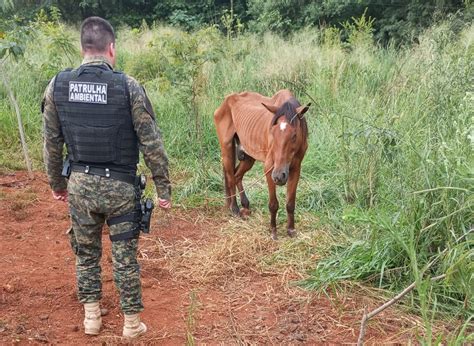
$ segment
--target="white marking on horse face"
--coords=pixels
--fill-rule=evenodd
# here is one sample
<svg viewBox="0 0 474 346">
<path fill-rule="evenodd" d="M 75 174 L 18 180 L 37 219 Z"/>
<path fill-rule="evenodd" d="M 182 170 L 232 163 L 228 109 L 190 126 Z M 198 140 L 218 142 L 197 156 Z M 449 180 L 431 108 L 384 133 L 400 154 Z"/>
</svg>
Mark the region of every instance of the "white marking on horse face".
<svg viewBox="0 0 474 346">
<path fill-rule="evenodd" d="M 288 124 L 287 122 L 281 122 L 280 125 L 280 130 L 283 131 L 285 130 Z"/>
</svg>

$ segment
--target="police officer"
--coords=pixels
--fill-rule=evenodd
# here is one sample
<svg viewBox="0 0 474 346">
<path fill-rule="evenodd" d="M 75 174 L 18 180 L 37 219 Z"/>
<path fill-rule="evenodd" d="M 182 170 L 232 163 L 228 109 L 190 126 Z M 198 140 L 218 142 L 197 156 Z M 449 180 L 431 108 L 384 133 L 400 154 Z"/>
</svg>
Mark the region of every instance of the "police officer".
<svg viewBox="0 0 474 346">
<path fill-rule="evenodd" d="M 72 225 L 69 235 L 76 258 L 76 271 L 79 301 L 84 304 L 85 312 L 84 326 L 86 335 L 98 335 L 102 323 L 99 302 L 101 295 L 101 276 L 102 228 L 105 221 L 109 224 L 113 264 L 113 278 L 120 294 L 121 308 L 124 314 L 123 336 L 133 338 L 146 332 L 146 325 L 140 321 L 139 314 L 143 309 L 139 267 L 137 256 L 138 235 L 136 218 L 130 217 L 136 209 L 138 192 L 136 173 L 140 150 L 148 167 L 151 171 L 158 195 L 159 207 L 166 209 L 171 207 L 170 197 L 171 191 L 168 175 L 168 161 L 152 107 L 143 87 L 134 79 L 113 69 L 116 57 L 114 30 L 108 21 L 98 17 L 89 17 L 81 24 L 81 46 L 84 59 L 80 68 L 60 72 L 49 84 L 45 93 L 42 105 L 44 125 L 44 157 L 48 178 L 54 198 L 61 201 L 68 201 Z M 70 167 L 70 175 L 67 181 L 62 175 L 63 155 L 63 145 L 66 144 Z"/>
</svg>

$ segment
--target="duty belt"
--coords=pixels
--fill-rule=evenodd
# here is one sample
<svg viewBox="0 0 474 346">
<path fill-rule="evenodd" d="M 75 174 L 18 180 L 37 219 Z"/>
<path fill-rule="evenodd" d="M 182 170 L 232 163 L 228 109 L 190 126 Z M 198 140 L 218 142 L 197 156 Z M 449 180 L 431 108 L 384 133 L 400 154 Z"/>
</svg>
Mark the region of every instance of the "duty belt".
<svg viewBox="0 0 474 346">
<path fill-rule="evenodd" d="M 134 185 L 137 181 L 137 177 L 134 175 L 125 173 L 121 173 L 107 168 L 96 167 L 88 165 L 80 164 L 76 163 L 72 163 L 71 168 L 71 172 L 77 172 L 94 175 L 108 178 L 125 182 Z"/>
</svg>

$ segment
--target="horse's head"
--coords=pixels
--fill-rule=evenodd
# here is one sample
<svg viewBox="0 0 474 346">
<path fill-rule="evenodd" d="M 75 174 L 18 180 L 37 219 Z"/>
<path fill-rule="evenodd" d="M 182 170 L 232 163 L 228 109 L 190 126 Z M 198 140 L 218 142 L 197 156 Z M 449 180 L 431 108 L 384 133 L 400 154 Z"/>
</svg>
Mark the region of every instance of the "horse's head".
<svg viewBox="0 0 474 346">
<path fill-rule="evenodd" d="M 273 167 L 272 178 L 275 184 L 280 185 L 285 185 L 289 177 L 289 173 L 291 165 L 296 154 L 306 145 L 307 128 L 305 120 L 302 115 L 309 109 L 310 103 L 306 106 L 301 106 L 299 102 L 295 99 L 291 99 L 279 107 L 270 105 L 262 104 L 265 108 L 274 114 L 271 124 L 270 135 L 270 149 L 273 160 Z"/>
</svg>

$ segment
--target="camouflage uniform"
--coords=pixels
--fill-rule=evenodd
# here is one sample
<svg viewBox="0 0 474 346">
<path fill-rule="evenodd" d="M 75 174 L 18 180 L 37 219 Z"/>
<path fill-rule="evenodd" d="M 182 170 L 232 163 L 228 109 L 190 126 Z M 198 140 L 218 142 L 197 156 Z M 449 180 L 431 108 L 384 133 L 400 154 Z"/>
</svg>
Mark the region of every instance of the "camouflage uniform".
<svg viewBox="0 0 474 346">
<path fill-rule="evenodd" d="M 57 110 L 53 98 L 54 78 L 47 87 L 43 101 L 44 158 L 49 182 L 53 191 L 68 190 L 72 228 L 69 232 L 72 247 L 76 257 L 76 266 L 78 289 L 78 297 L 81 303 L 95 302 L 101 298 L 101 271 L 100 262 L 102 250 L 101 237 L 103 224 L 108 218 L 127 214 L 135 208 L 137 192 L 135 187 L 128 183 L 103 177 L 77 172 L 72 172 L 68 182 L 62 175 L 64 137 L 62 133 Z M 133 125 L 138 138 L 140 151 L 144 154 L 145 163 L 151 171 L 159 198 L 170 200 L 171 189 L 168 174 L 168 161 L 162 141 L 160 132 L 156 125 L 152 108 L 144 90 L 135 79 L 126 76 L 130 97 L 130 102 Z M 114 281 L 119 290 L 122 311 L 127 314 L 134 314 L 143 310 L 140 280 L 139 266 L 136 258 L 138 239 L 112 241 L 112 250 Z M 110 235 L 116 235 L 129 231 L 133 226 L 130 221 L 110 226 Z M 83 64 L 108 64 L 105 58 L 100 56 L 84 59 Z"/>
</svg>

